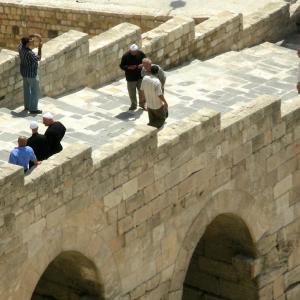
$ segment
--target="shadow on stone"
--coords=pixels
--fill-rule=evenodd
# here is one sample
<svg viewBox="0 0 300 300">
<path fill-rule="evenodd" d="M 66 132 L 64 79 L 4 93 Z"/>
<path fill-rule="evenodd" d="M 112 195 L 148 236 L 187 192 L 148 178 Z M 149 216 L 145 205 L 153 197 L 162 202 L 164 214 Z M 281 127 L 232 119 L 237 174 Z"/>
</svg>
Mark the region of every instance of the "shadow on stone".
<svg viewBox="0 0 300 300">
<path fill-rule="evenodd" d="M 130 111 L 123 112 L 115 116 L 116 118 L 121 120 L 124 121 L 137 120 L 142 115 L 143 111 L 143 109 L 138 109 L 137 111 L 133 112 L 128 112 Z"/>
<path fill-rule="evenodd" d="M 185 6 L 186 4 L 186 2 L 181 0 L 174 0 L 176 1 L 172 1 L 170 4 L 170 6 L 174 9 L 180 8 Z"/>
<path fill-rule="evenodd" d="M 26 110 L 22 110 L 24 111 L 18 112 L 11 111 L 11 115 L 16 118 L 23 118 L 28 116 L 28 112 Z"/>
</svg>

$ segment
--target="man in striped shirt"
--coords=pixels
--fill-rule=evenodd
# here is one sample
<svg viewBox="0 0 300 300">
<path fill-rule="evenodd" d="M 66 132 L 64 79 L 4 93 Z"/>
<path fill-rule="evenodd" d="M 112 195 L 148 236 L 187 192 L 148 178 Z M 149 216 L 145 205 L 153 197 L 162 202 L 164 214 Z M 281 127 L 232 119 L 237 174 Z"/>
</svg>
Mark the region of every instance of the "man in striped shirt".
<svg viewBox="0 0 300 300">
<path fill-rule="evenodd" d="M 33 114 L 39 114 L 43 112 L 38 109 L 38 101 L 40 94 L 39 80 L 37 72 L 38 68 L 38 63 L 41 59 L 41 53 L 42 45 L 41 36 L 37 34 L 34 34 L 27 37 L 23 37 L 18 47 L 19 54 L 20 58 L 20 73 L 23 78 L 24 100 L 24 109 L 28 111 Z M 35 36 L 39 40 L 38 49 L 38 53 L 37 55 L 33 52 L 31 48 L 33 44 Z"/>
</svg>

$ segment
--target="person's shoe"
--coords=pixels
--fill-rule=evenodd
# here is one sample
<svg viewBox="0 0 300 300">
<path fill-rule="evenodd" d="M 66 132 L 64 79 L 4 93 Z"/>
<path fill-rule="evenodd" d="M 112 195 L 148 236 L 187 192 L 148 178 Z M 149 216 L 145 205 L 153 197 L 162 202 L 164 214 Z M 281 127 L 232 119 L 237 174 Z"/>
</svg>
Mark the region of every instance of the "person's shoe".
<svg viewBox="0 0 300 300">
<path fill-rule="evenodd" d="M 42 110 L 36 110 L 34 111 L 30 111 L 30 114 L 42 114 Z"/>
<path fill-rule="evenodd" d="M 132 111 L 136 110 L 137 106 L 131 105 L 128 110 L 131 111 Z"/>
<path fill-rule="evenodd" d="M 147 107 L 146 109 L 145 105 L 139 105 L 139 107 L 146 111 L 147 111 Z"/>
</svg>

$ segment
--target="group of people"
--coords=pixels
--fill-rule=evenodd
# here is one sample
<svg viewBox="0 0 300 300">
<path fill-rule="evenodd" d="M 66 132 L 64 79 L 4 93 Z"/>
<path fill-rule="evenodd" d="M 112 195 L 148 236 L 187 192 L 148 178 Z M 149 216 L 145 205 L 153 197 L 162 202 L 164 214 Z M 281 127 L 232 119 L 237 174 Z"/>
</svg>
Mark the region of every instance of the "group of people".
<svg viewBox="0 0 300 300">
<path fill-rule="evenodd" d="M 129 48 L 129 51 L 124 54 L 121 59 L 120 68 L 125 71 L 128 92 L 131 103 L 129 110 L 133 111 L 137 109 L 137 92 L 139 96 L 139 107 L 148 111 L 149 121 L 148 125 L 158 128 L 162 127 L 168 115 L 168 104 L 164 96 L 164 87 L 166 80 L 166 76 L 164 71 L 159 65 L 153 64 L 149 58 L 140 50 L 136 44 L 132 44 Z"/>
<path fill-rule="evenodd" d="M 129 49 L 122 57 L 120 68 L 125 71 L 125 74 L 129 96 L 131 103 L 129 110 L 133 111 L 137 109 L 137 91 L 139 96 L 139 106 L 143 109 L 148 111 L 149 119 L 148 125 L 159 128 L 164 124 L 165 120 L 168 116 L 168 104 L 164 96 L 164 87 L 166 80 L 166 76 L 164 71 L 159 65 L 153 64 L 139 48 L 136 44 L 132 44 Z M 42 55 L 42 40 L 40 34 L 34 34 L 22 38 L 18 47 L 20 62 L 20 70 L 23 80 L 24 102 L 24 110 L 32 114 L 39 114 L 43 112 L 38 109 L 38 102 L 40 94 L 40 90 L 38 72 L 38 63 L 41 59 Z M 38 52 L 36 55 L 32 49 L 36 37 L 38 40 Z"/>
<path fill-rule="evenodd" d="M 149 116 L 149 121 L 148 125 L 158 128 L 162 127 L 168 115 L 168 104 L 164 96 L 164 87 L 166 80 L 166 76 L 164 71 L 159 65 L 153 64 L 139 48 L 136 44 L 132 44 L 123 56 L 120 64 L 120 68 L 125 71 L 129 96 L 131 103 L 129 110 L 133 111 L 137 109 L 137 91 L 139 96 L 139 107 L 147 111 Z M 28 139 L 24 136 L 19 136 L 18 141 L 18 146 L 11 151 L 9 158 L 9 163 L 23 166 L 25 173 L 33 166 L 39 164 L 46 159 L 62 150 L 61 140 L 64 136 L 66 129 L 62 123 L 54 120 L 52 113 L 47 113 L 43 115 L 43 124 L 48 127 L 44 135 L 38 133 L 39 124 L 35 121 L 30 122 L 30 128 L 32 131 L 32 136 Z M 38 64 L 42 56 L 42 40 L 40 34 L 34 34 L 22 38 L 17 48 L 19 53 L 20 61 L 20 72 L 23 79 L 24 105 L 24 110 L 32 114 L 41 114 L 43 111 L 38 109 L 38 102 L 40 95 L 40 89 L 38 73 Z M 38 39 L 38 53 L 33 53 L 34 39 Z"/>
<path fill-rule="evenodd" d="M 11 151 L 9 158 L 9 163 L 21 166 L 23 167 L 25 173 L 33 166 L 42 163 L 40 162 L 47 159 L 51 156 L 62 151 L 63 147 L 62 148 L 61 141 L 65 134 L 66 129 L 62 123 L 58 121 L 55 121 L 52 114 L 48 112 L 43 115 L 43 123 L 47 128 L 44 134 L 38 133 L 39 124 L 35 121 L 30 122 L 30 128 L 33 134 L 28 139 L 24 136 L 18 136 L 18 146 Z"/>
</svg>

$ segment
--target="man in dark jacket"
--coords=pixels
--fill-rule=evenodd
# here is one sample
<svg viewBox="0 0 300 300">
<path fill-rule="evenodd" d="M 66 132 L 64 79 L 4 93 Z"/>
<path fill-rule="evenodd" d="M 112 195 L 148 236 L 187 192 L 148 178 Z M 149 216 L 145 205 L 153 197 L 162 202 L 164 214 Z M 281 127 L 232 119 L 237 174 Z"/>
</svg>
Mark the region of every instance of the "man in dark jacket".
<svg viewBox="0 0 300 300">
<path fill-rule="evenodd" d="M 27 141 L 27 146 L 30 146 L 33 150 L 35 154 L 38 161 L 42 161 L 48 158 L 49 152 L 49 147 L 47 139 L 44 135 L 38 133 L 38 124 L 35 120 L 30 123 L 30 128 L 32 131 L 32 135 Z M 34 165 L 31 161 L 29 164 L 30 168 Z"/>
<path fill-rule="evenodd" d="M 47 139 L 49 146 L 49 157 L 55 154 L 60 152 L 63 148 L 60 142 L 64 136 L 66 131 L 66 130 L 65 126 L 60 122 L 56 121 L 55 122 L 52 114 L 48 112 L 43 115 L 43 124 L 48 127 L 46 131 L 45 130 L 45 135 Z"/>
<path fill-rule="evenodd" d="M 142 64 L 142 60 L 146 57 L 144 53 L 137 48 L 139 47 L 135 44 L 132 44 L 129 49 L 129 51 L 124 54 L 121 61 L 120 68 L 125 71 L 125 76 L 126 78 L 128 91 L 131 102 L 131 106 L 130 106 L 129 110 L 135 110 L 137 107 L 137 103 L 136 90 L 138 90 L 139 96 L 139 106 L 144 108 L 145 102 L 142 97 L 140 93 L 140 88 L 142 80 L 141 74 Z"/>
</svg>

